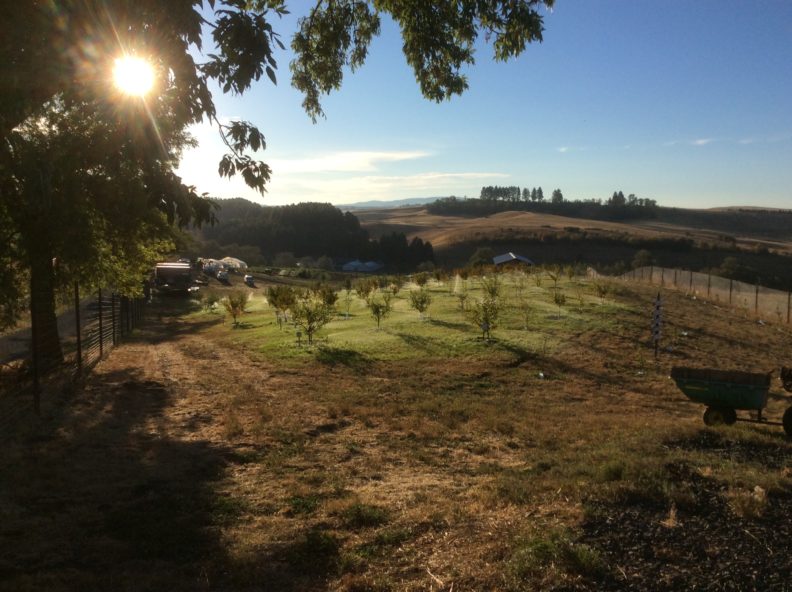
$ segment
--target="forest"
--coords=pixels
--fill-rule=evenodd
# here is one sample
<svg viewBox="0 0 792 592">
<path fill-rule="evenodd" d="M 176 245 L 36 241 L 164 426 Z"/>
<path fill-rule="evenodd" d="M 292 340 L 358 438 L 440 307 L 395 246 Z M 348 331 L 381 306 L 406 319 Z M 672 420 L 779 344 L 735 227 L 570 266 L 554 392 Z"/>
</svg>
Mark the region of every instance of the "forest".
<svg viewBox="0 0 792 592">
<path fill-rule="evenodd" d="M 404 233 L 394 232 L 373 240 L 362 226 L 357 217 L 330 204 L 308 202 L 283 206 L 262 206 L 241 198 L 218 200 L 217 222 L 192 231 L 197 243 L 192 249 L 196 255 L 207 256 L 236 255 L 250 264 L 268 264 L 273 262 L 278 254 L 288 253 L 297 258 L 312 258 L 329 257 L 337 261 L 341 260 L 360 259 L 380 261 L 395 270 L 410 270 L 422 263 L 435 261 L 432 245 L 417 237 L 409 241 Z"/>
</svg>

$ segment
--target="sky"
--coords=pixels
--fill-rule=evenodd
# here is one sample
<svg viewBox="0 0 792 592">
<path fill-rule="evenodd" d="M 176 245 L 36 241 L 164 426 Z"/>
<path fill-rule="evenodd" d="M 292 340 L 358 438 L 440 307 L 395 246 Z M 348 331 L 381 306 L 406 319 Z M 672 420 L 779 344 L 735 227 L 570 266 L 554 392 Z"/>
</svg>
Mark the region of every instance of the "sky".
<svg viewBox="0 0 792 592">
<path fill-rule="evenodd" d="M 470 87 L 463 95 L 438 104 L 424 98 L 403 55 L 398 27 L 384 16 L 381 35 L 373 41 L 366 64 L 354 73 L 346 72 L 342 88 L 321 101 L 326 117 L 314 124 L 301 108 L 302 96 L 290 86 L 288 45 L 297 21 L 314 2 L 290 1 L 291 14 L 273 23 L 288 49 L 278 54 L 277 86 L 265 78 L 241 97 L 214 92 L 220 120 L 244 119 L 256 123 L 267 139 L 267 149 L 254 155 L 270 165 L 274 173 L 263 197 L 237 180 L 219 179 L 216 166 L 225 150 L 216 131 L 203 124 L 191 130 L 200 146 L 185 153 L 179 170 L 185 182 L 214 197 L 243 197 L 269 206 L 316 200 L 341 205 L 360 201 L 442 196 L 478 197 L 482 185 L 542 186 L 545 196 L 558 187 L 567 199 L 607 198 L 617 190 L 656 200 L 664 206 L 700 208 L 742 206 L 792 208 L 792 3 L 788 0 L 559 0 L 545 16 L 544 42 L 529 45 L 519 58 L 496 63 L 486 42 L 477 45 L 476 64 L 466 69 Z"/>
</svg>

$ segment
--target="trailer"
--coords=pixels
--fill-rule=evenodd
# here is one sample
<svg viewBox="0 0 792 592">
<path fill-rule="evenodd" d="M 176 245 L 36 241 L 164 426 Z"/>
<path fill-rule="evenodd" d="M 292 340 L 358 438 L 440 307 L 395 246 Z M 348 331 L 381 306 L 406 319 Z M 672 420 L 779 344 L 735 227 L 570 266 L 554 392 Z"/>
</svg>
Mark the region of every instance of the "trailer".
<svg viewBox="0 0 792 592">
<path fill-rule="evenodd" d="M 738 421 L 782 426 L 788 436 L 792 436 L 792 406 L 787 408 L 781 421 L 771 421 L 763 417 L 762 412 L 766 406 L 773 372 L 759 373 L 706 368 L 672 367 L 671 377 L 682 392 L 692 401 L 706 405 L 703 420 L 706 425 L 733 424 Z M 756 419 L 737 416 L 737 410 L 756 411 Z M 783 380 L 783 371 L 782 378 L 785 389 L 792 390 L 792 381 Z"/>
<path fill-rule="evenodd" d="M 179 294 L 188 295 L 192 283 L 192 269 L 189 263 L 179 262 L 163 262 L 156 264 L 154 274 L 154 287 L 159 293 L 166 294 Z"/>
</svg>

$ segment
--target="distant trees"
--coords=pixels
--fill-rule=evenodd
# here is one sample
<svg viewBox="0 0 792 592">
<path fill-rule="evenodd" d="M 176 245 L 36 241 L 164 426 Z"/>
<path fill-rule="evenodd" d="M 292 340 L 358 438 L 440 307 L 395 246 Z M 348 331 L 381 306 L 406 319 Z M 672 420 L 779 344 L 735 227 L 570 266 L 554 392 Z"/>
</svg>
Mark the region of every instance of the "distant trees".
<svg viewBox="0 0 792 592">
<path fill-rule="evenodd" d="M 234 245 L 237 252 L 246 249 L 253 249 L 270 257 L 274 256 L 273 265 L 290 268 L 307 257 L 311 258 L 310 263 L 325 269 L 332 269 L 332 258 L 351 258 L 375 260 L 399 270 L 413 269 L 422 263 L 434 261 L 434 251 L 431 243 L 418 237 L 408 240 L 403 232 L 392 232 L 371 240 L 367 231 L 361 228 L 358 218 L 349 212 L 343 212 L 330 204 L 306 203 L 286 206 L 266 207 L 242 199 L 218 200 L 221 207 L 217 215 L 219 222 L 212 227 L 204 228 L 200 233 L 206 248 L 211 246 L 213 251 L 231 251 L 230 246 L 221 249 L 220 245 Z"/>
<path fill-rule="evenodd" d="M 511 196 L 516 194 L 517 186 L 506 187 L 494 186 L 482 187 L 481 199 L 467 199 L 463 200 L 453 197 L 439 199 L 427 206 L 428 212 L 438 215 L 460 215 L 485 216 L 508 210 L 523 210 L 599 220 L 621 220 L 641 218 L 652 218 L 657 216 L 657 201 L 647 198 L 640 198 L 633 194 L 625 197 L 622 191 L 617 191 L 607 200 L 597 199 L 567 200 L 559 187 L 553 190 L 549 200 L 545 200 L 542 187 L 524 188 L 520 191 L 521 199 L 512 200 Z"/>
</svg>

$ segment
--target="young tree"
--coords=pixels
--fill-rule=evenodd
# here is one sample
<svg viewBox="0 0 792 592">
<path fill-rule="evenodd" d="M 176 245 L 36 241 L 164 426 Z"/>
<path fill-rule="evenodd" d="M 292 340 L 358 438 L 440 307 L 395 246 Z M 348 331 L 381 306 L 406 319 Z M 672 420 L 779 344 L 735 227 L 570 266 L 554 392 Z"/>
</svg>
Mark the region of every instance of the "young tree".
<svg viewBox="0 0 792 592">
<path fill-rule="evenodd" d="M 308 291 L 297 297 L 291 307 L 292 318 L 295 324 L 304 331 L 308 339 L 309 345 L 313 344 L 314 334 L 332 320 L 334 312 L 334 306 L 328 303 L 327 299 L 322 297 L 321 293 L 314 291 Z"/>
<path fill-rule="evenodd" d="M 556 189 L 552 192 L 551 199 L 551 203 L 558 204 L 563 203 L 564 201 L 564 197 L 560 189 Z"/>
<path fill-rule="evenodd" d="M 492 330 L 496 328 L 501 308 L 501 303 L 499 299 L 495 298 L 491 298 L 485 295 L 481 300 L 476 300 L 473 305 L 470 312 L 472 322 L 482 331 L 482 338 L 486 340 L 490 340 Z"/>
<path fill-rule="evenodd" d="M 372 293 L 377 287 L 377 283 L 375 278 L 364 278 L 357 281 L 355 285 L 355 291 L 358 296 L 367 302 Z"/>
<path fill-rule="evenodd" d="M 249 294 L 242 290 L 232 290 L 221 301 L 227 312 L 232 315 L 234 326 L 238 326 L 238 317 L 242 315 L 245 311 L 249 300 Z"/>
<path fill-rule="evenodd" d="M 291 308 L 294 303 L 296 298 L 296 294 L 292 286 L 280 285 L 278 286 L 269 286 L 267 294 L 267 301 L 276 311 L 276 319 L 281 330 L 283 321 L 287 315 L 287 311 Z"/>
<path fill-rule="evenodd" d="M 392 310 L 390 293 L 386 292 L 371 294 L 367 300 L 367 304 L 373 317 L 374 317 L 377 323 L 377 329 L 380 329 L 381 321 L 389 315 Z"/>
<path fill-rule="evenodd" d="M 422 288 L 420 289 L 411 291 L 409 297 L 410 306 L 414 309 L 419 312 L 421 319 L 423 319 L 425 314 L 429 307 L 432 301 L 432 298 L 426 289 Z"/>
</svg>

